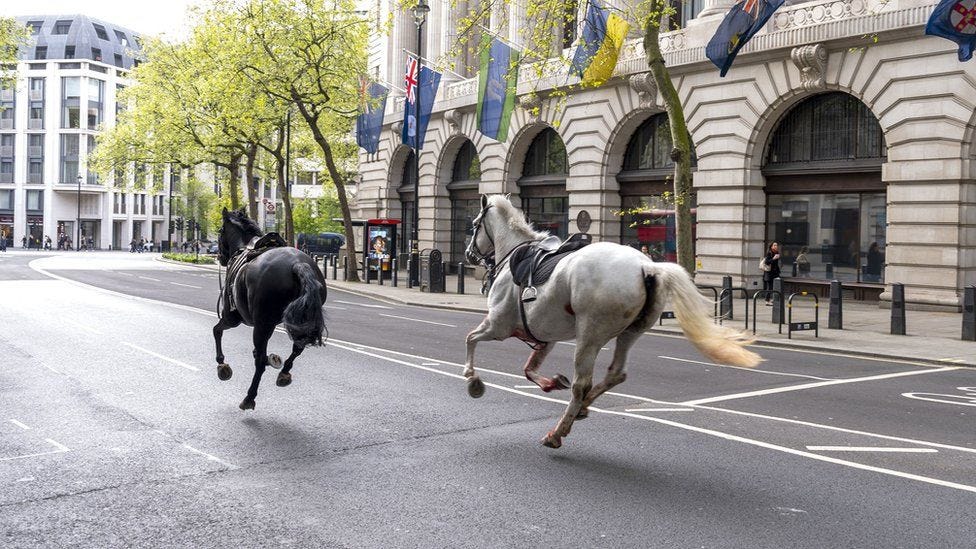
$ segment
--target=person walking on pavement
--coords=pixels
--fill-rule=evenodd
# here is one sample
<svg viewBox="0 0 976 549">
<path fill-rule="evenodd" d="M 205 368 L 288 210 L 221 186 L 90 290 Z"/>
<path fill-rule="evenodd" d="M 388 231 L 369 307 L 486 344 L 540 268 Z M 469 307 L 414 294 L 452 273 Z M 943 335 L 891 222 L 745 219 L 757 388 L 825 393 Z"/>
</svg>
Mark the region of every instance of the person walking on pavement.
<svg viewBox="0 0 976 549">
<path fill-rule="evenodd" d="M 763 289 L 769 291 L 773 289 L 773 281 L 780 276 L 780 255 L 777 241 L 769 245 L 763 258 L 760 263 L 763 274 Z M 766 294 L 766 306 L 773 306 L 771 294 Z"/>
</svg>

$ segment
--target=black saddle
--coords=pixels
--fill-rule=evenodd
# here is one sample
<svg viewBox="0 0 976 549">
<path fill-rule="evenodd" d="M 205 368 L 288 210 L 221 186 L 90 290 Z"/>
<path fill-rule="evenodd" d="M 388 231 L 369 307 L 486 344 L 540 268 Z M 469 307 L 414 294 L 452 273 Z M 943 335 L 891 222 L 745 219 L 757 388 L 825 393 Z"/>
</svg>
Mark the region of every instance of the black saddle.
<svg viewBox="0 0 976 549">
<path fill-rule="evenodd" d="M 559 262 L 567 256 L 591 243 L 591 236 L 587 234 L 573 234 L 566 241 L 560 242 L 557 237 L 552 236 L 542 241 L 524 246 L 515 251 L 510 260 L 510 268 L 515 284 L 525 288 L 522 301 L 530 301 L 535 299 L 535 286 L 541 285 L 546 282 Z"/>
<path fill-rule="evenodd" d="M 226 277 L 226 294 L 228 298 L 228 307 L 230 311 L 236 311 L 238 307 L 235 292 L 236 282 L 247 264 L 265 252 L 271 249 L 288 246 L 287 242 L 277 232 L 270 232 L 264 235 L 255 237 L 244 247 L 240 249 L 233 257 L 228 266 Z"/>
</svg>

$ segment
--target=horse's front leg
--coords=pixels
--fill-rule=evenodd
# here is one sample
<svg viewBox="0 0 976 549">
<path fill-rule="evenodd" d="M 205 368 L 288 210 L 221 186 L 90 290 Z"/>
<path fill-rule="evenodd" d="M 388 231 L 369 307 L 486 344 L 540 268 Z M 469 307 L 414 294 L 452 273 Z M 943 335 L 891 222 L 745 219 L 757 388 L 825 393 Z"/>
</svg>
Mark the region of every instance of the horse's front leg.
<svg viewBox="0 0 976 549">
<path fill-rule="evenodd" d="M 292 380 L 290 373 L 291 368 L 295 359 L 303 352 L 305 346 L 300 346 L 296 344 L 293 344 L 292 352 L 289 357 L 285 360 L 284 365 L 281 371 L 278 375 L 276 383 L 279 387 L 289 386 Z"/>
<path fill-rule="evenodd" d="M 479 325 L 466 336 L 466 359 L 465 368 L 462 374 L 468 379 L 468 391 L 470 396 L 474 398 L 479 398 L 484 394 L 485 390 L 484 384 L 476 373 L 474 367 L 474 356 L 475 348 L 478 342 L 490 339 L 497 339 L 492 335 L 490 317 L 486 317 Z"/>
<path fill-rule="evenodd" d="M 232 376 L 232 370 L 230 366 L 224 362 L 224 355 L 222 349 L 222 335 L 225 330 L 236 327 L 241 323 L 240 317 L 235 314 L 227 314 L 218 321 L 218 322 L 213 328 L 213 333 L 215 341 L 218 378 L 223 381 L 229 380 Z"/>
<path fill-rule="evenodd" d="M 255 325 L 253 332 L 254 355 L 255 369 L 254 375 L 246 396 L 239 406 L 243 410 L 254 409 L 257 393 L 261 378 L 268 364 L 267 347 L 268 342 L 274 330 L 275 324 L 265 325 L 263 322 Z"/>
<path fill-rule="evenodd" d="M 524 373 L 527 379 L 540 387 L 545 392 L 556 390 L 566 389 L 570 387 L 569 381 L 563 376 L 559 374 L 550 379 L 539 374 L 537 370 L 555 345 L 551 343 L 543 344 L 541 348 L 533 350 L 528 359 L 524 367 Z"/>
<path fill-rule="evenodd" d="M 556 427 L 543 438 L 542 444 L 551 448 L 559 448 L 561 444 L 561 439 L 569 434 L 573 423 L 583 406 L 583 402 L 592 387 L 592 379 L 595 360 L 602 344 L 589 342 L 578 342 L 575 358 L 575 373 L 572 385 L 572 398 Z"/>
</svg>

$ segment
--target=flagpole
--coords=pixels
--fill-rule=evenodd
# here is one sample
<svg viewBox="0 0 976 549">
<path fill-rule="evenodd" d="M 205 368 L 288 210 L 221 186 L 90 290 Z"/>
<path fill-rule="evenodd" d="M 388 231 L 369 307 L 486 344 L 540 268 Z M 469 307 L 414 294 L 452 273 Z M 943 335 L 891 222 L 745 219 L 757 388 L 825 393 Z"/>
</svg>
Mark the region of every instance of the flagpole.
<svg viewBox="0 0 976 549">
<path fill-rule="evenodd" d="M 411 234 L 410 267 L 408 273 L 408 288 L 420 285 L 419 275 L 420 271 L 419 264 L 420 257 L 419 248 L 419 209 L 420 205 L 419 192 L 420 164 L 420 130 L 421 122 L 420 118 L 422 55 L 423 42 L 422 37 L 423 26 L 430 8 L 425 0 L 419 0 L 412 9 L 417 29 L 417 71 L 414 96 L 415 104 L 415 113 L 413 143 L 415 154 L 414 204 Z M 382 272 L 378 272 L 379 276 L 382 276 Z"/>
<path fill-rule="evenodd" d="M 479 24 L 476 26 L 489 34 L 493 37 L 523 52 L 525 49 L 524 47 L 512 41 L 501 36 L 497 33 Z"/>
<path fill-rule="evenodd" d="M 424 58 L 420 55 L 413 52 L 405 48 L 401 48 L 401 51 L 410 55 L 416 57 L 420 60 L 426 62 L 431 66 L 434 64 L 428 59 Z M 468 78 L 450 69 L 445 68 L 441 69 L 452 74 L 462 79 Z"/>
</svg>

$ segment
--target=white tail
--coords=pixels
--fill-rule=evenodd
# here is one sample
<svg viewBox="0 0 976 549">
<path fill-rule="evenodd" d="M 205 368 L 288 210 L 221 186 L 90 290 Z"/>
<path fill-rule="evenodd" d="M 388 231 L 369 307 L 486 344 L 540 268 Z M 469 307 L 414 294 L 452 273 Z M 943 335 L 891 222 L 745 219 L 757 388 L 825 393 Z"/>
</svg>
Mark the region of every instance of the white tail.
<svg viewBox="0 0 976 549">
<path fill-rule="evenodd" d="M 763 360 L 759 355 L 745 348 L 754 341 L 742 332 L 715 324 L 707 307 L 710 301 L 701 294 L 688 273 L 679 265 L 671 263 L 654 263 L 653 266 L 645 266 L 645 275 L 657 275 L 665 292 L 664 299 L 669 298 L 675 310 L 675 316 L 685 334 L 701 353 L 716 363 L 744 367 L 754 367 Z"/>
</svg>

